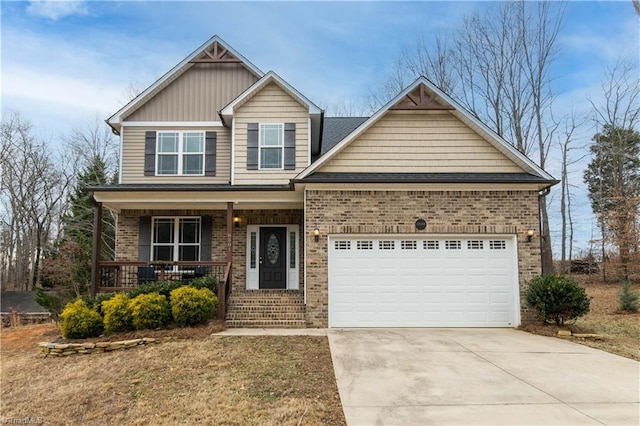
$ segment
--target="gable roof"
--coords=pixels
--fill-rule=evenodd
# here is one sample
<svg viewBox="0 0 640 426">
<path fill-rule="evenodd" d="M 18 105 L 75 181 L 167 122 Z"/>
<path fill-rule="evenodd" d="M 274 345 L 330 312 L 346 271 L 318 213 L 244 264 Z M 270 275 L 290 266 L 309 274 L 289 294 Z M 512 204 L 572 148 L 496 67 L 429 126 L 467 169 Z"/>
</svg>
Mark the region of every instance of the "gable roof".
<svg viewBox="0 0 640 426">
<path fill-rule="evenodd" d="M 296 180 L 305 178 L 316 171 L 339 153 L 386 114 L 389 109 L 449 109 L 451 113 L 472 129 L 504 155 L 520 167 L 526 172 L 550 181 L 555 179 L 504 139 L 475 117 L 457 102 L 447 95 L 425 77 L 421 76 L 382 107 L 374 114 L 361 124 L 337 144 L 331 148 L 309 167 L 304 170 L 297 176 Z M 423 100 L 421 95 L 425 92 L 423 86 L 434 95 L 432 98 Z M 417 88 L 422 99 L 417 100 L 411 95 Z"/>
<path fill-rule="evenodd" d="M 236 108 L 242 105 L 270 83 L 274 83 L 301 104 L 309 109 L 309 114 L 321 114 L 322 110 L 316 105 L 278 75 L 274 71 L 270 71 L 234 99 L 220 111 L 220 115 L 223 121 L 231 119 Z"/>
<path fill-rule="evenodd" d="M 232 62 L 239 63 L 259 79 L 265 74 L 218 36 L 215 35 L 197 48 L 190 54 L 146 89 L 110 117 L 105 121 L 115 130 L 118 131 L 123 118 L 129 115 L 138 109 L 163 89 L 182 75 L 197 63 L 208 62 Z M 213 49 L 214 55 L 209 51 Z"/>
</svg>

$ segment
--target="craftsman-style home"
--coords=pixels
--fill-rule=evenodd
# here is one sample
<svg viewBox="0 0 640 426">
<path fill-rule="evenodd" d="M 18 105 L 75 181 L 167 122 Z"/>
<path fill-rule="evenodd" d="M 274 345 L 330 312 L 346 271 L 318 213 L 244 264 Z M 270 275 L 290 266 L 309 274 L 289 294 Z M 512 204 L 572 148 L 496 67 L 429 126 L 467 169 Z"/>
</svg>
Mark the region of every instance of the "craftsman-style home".
<svg viewBox="0 0 640 426">
<path fill-rule="evenodd" d="M 287 327 L 515 327 L 530 315 L 522 302 L 521 290 L 527 280 L 540 273 L 539 199 L 556 181 L 425 78 L 419 78 L 370 117 L 325 117 L 323 110 L 274 72 L 264 73 L 219 37 L 215 35 L 106 121 L 120 138 L 120 183 L 91 189 L 98 220 L 106 207 L 117 214 L 116 260 L 106 262 L 94 255 L 93 292 L 122 290 L 152 280 L 190 280 L 209 273 L 219 278 L 219 310 L 228 326 Z M 96 227 L 94 251 L 100 253 L 100 226 Z"/>
</svg>

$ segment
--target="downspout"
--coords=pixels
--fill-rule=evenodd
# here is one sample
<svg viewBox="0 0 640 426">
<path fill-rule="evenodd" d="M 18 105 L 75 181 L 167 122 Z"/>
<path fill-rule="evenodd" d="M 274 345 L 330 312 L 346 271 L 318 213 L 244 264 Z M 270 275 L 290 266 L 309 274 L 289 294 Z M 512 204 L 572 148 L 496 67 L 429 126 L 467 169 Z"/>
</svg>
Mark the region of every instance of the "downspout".
<svg viewBox="0 0 640 426">
<path fill-rule="evenodd" d="M 540 214 L 541 208 L 541 199 L 547 196 L 551 191 L 551 187 L 547 187 L 540 192 L 539 191 L 538 198 L 538 228 L 540 236 L 539 240 L 540 258 L 540 265 L 541 269 L 540 270 L 543 274 L 543 246 L 542 229 L 541 212 Z M 547 237 L 550 238 L 550 233 Z"/>
</svg>

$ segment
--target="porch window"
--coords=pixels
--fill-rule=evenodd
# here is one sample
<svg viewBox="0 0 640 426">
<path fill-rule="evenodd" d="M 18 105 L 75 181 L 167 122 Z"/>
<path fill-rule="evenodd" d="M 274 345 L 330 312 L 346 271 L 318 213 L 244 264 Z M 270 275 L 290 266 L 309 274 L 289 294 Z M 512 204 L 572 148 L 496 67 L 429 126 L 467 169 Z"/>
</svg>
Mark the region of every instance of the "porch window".
<svg viewBox="0 0 640 426">
<path fill-rule="evenodd" d="M 260 124 L 259 133 L 259 169 L 283 169 L 284 135 L 284 124 Z"/>
<path fill-rule="evenodd" d="M 174 132 L 158 132 L 157 141 L 157 166 L 156 170 L 158 175 L 204 175 L 204 132 Z"/>
<path fill-rule="evenodd" d="M 200 261 L 200 247 L 201 219 L 198 217 L 154 217 L 153 222 L 152 260 L 159 261 Z"/>
</svg>

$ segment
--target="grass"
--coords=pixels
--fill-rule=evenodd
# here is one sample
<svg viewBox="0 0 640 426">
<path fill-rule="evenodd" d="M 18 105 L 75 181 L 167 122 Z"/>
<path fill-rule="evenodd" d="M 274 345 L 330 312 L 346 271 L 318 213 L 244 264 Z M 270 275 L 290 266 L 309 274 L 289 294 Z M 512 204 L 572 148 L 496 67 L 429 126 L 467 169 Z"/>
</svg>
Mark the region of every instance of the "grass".
<svg viewBox="0 0 640 426">
<path fill-rule="evenodd" d="M 1 330 L 2 381 L 0 410 L 4 418 L 38 417 L 46 424 L 124 424 L 139 425 L 188 424 L 255 425 L 336 425 L 345 424 L 326 337 L 294 336 L 273 336 L 243 337 L 210 336 L 209 327 L 150 333 L 148 337 L 160 337 L 161 343 L 142 348 L 106 353 L 58 358 L 42 358 L 36 346 L 39 341 L 51 341 L 59 334 L 52 324 Z M 110 340 L 135 337 L 115 334 Z M 192 337 L 185 339 L 183 335 L 190 330 Z"/>
<path fill-rule="evenodd" d="M 568 329 L 575 333 L 591 333 L 601 335 L 599 339 L 587 338 L 570 338 L 575 342 L 629 358 L 640 361 L 640 313 L 627 313 L 619 311 L 619 292 L 621 288 L 621 284 L 603 284 L 597 276 L 573 276 L 585 289 L 591 299 L 590 312 L 577 320 L 560 328 Z M 558 327 L 554 325 L 533 324 L 524 326 L 522 328 L 533 333 L 547 335 L 557 335 Z M 636 282 L 631 288 L 636 291 L 640 290 L 640 283 Z"/>
</svg>

